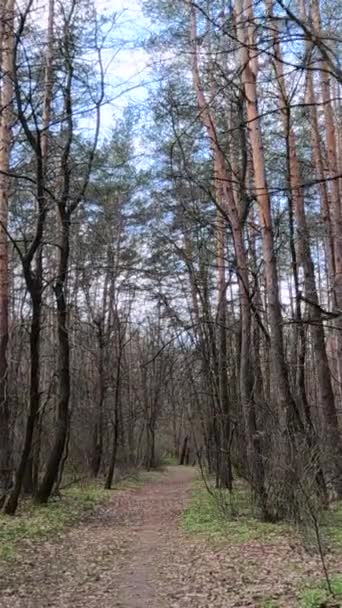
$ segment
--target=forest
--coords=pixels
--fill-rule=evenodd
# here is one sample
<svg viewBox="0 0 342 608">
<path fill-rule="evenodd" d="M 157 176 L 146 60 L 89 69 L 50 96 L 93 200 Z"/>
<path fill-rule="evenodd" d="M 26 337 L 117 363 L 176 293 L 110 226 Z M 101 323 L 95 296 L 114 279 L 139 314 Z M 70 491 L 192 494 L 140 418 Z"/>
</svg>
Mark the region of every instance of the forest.
<svg viewBox="0 0 342 608">
<path fill-rule="evenodd" d="M 104 608 L 317 607 L 342 605 L 342 19 L 342 0 L 58 0 L 0 0 L 0 606 L 6 608 L 91 607 L 101 601 Z M 53 550 L 66 565 L 65 575 L 55 571 Z M 63 538 L 54 550 L 48 545 Z"/>
</svg>

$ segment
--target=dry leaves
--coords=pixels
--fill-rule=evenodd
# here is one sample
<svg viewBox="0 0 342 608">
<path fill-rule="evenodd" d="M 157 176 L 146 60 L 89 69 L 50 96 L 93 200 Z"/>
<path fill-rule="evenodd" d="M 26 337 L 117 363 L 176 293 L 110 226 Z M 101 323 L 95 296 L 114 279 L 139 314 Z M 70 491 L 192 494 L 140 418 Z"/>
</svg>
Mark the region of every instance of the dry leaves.
<svg viewBox="0 0 342 608">
<path fill-rule="evenodd" d="M 241 545 L 228 543 L 216 549 L 203 539 L 191 537 L 179 528 L 178 519 L 184 507 L 194 474 L 192 469 L 171 467 L 167 475 L 160 476 L 159 481 L 147 484 L 141 489 L 115 493 L 111 501 L 85 522 L 66 533 L 61 539 L 25 549 L 22 560 L 12 572 L 5 565 L 0 572 L 0 608 L 236 608 L 261 607 L 266 598 L 273 598 L 279 607 L 289 608 L 298 606 L 296 591 L 303 575 L 310 577 L 320 572 L 319 560 L 314 557 L 309 557 L 299 545 L 292 545 L 284 538 L 276 539 L 273 545 L 251 542 Z"/>
</svg>

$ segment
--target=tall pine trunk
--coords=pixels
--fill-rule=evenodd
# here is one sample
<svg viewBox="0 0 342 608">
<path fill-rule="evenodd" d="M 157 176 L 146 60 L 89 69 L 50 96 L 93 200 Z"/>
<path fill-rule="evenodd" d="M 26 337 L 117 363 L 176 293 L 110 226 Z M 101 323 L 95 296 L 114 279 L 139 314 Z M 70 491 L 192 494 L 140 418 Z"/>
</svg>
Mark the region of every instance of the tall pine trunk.
<svg viewBox="0 0 342 608">
<path fill-rule="evenodd" d="M 0 506 L 4 501 L 11 482 L 12 465 L 11 458 L 11 448 L 10 417 L 7 376 L 8 372 L 7 353 L 9 325 L 8 314 L 9 284 L 8 257 L 8 238 L 7 234 L 8 220 L 8 209 L 10 180 L 8 176 L 10 163 L 13 84 L 13 54 L 14 0 L 8 0 L 1 3 L 0 25 L 1 29 L 1 66 L 2 70 L 0 132 Z"/>
<path fill-rule="evenodd" d="M 245 436 L 247 447 L 248 467 L 251 482 L 258 498 L 263 518 L 267 520 L 270 516 L 268 509 L 265 485 L 265 474 L 260 441 L 256 421 L 255 404 L 253 390 L 254 383 L 251 361 L 251 306 L 249 290 L 248 265 L 243 236 L 243 222 L 235 201 L 232 186 L 233 181 L 218 139 L 214 116 L 206 100 L 202 89 L 198 63 L 196 15 L 194 6 L 190 4 L 190 36 L 192 48 L 192 75 L 200 117 L 210 139 L 218 179 L 222 189 L 222 206 L 221 211 L 227 218 L 231 227 L 236 257 L 242 320 L 241 329 L 240 387 L 241 400 L 243 412 Z"/>
<path fill-rule="evenodd" d="M 328 62 L 322 57 L 318 64 L 320 78 L 321 98 L 323 105 L 323 110 L 325 134 L 325 142 L 327 158 L 327 176 L 329 179 L 329 203 L 330 211 L 329 216 L 331 223 L 331 233 L 333 242 L 334 262 L 334 282 L 333 287 L 335 299 L 335 304 L 339 311 L 342 311 L 342 219 L 341 201 L 342 187 L 341 169 L 338 165 L 338 154 L 336 134 L 340 125 L 335 124 L 332 97 L 332 91 L 330 69 Z M 336 321 L 336 358 L 338 373 L 339 396 L 342 397 L 342 318 L 341 314 Z M 320 8 L 317 0 L 311 0 L 311 16 L 313 25 L 318 35 L 321 35 L 321 27 Z"/>
<path fill-rule="evenodd" d="M 311 250 L 310 236 L 306 218 L 305 204 L 301 184 L 300 168 L 297 153 L 294 129 L 291 120 L 291 112 L 284 75 L 280 46 L 278 39 L 277 26 L 272 13 L 272 3 L 268 2 L 273 37 L 274 53 L 274 64 L 279 92 L 279 103 L 287 150 L 289 187 L 297 226 L 297 236 L 298 260 L 304 271 L 304 286 L 306 299 L 309 306 L 309 318 L 311 322 L 311 333 L 315 355 L 317 359 L 317 393 L 318 399 L 317 408 L 319 417 L 322 421 L 323 435 L 320 443 L 323 469 L 326 474 L 328 483 L 340 495 L 342 488 L 342 452 L 341 439 L 339 435 L 338 422 L 334 395 L 325 343 L 324 329 L 319 304 L 314 265 Z M 303 380 L 302 397 L 304 401 L 304 409 L 307 401 Z M 309 431 L 312 435 L 311 418 Z M 300 363 L 304 367 L 305 360 Z"/>
<path fill-rule="evenodd" d="M 279 283 L 272 222 L 271 204 L 266 177 L 265 162 L 258 105 L 257 78 L 257 61 L 254 40 L 254 18 L 251 0 L 237 0 L 235 4 L 238 37 L 241 47 L 241 59 L 242 83 L 244 88 L 249 137 L 251 149 L 255 191 L 258 207 L 262 238 L 262 245 L 267 294 L 271 358 L 270 373 L 271 396 L 276 408 L 276 414 L 278 418 L 277 427 L 273 429 L 275 433 L 274 441 L 277 446 L 277 458 L 272 462 L 277 485 L 280 493 L 287 494 L 287 500 L 279 495 L 279 516 L 283 515 L 282 511 L 292 507 L 290 498 L 293 487 L 293 451 L 290 444 L 294 440 L 297 433 L 302 431 L 303 427 L 296 403 L 290 389 L 283 342 L 282 316 L 279 293 Z"/>
</svg>

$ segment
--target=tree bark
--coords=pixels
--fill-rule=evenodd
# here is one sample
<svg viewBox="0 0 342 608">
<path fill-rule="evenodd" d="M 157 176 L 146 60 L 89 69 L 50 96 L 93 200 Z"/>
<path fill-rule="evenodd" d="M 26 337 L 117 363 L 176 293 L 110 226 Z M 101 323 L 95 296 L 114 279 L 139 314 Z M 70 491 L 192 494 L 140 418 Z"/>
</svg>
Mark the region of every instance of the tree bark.
<svg viewBox="0 0 342 608">
<path fill-rule="evenodd" d="M 24 443 L 18 466 L 16 472 L 14 486 L 4 508 L 5 512 L 12 516 L 16 511 L 21 490 L 30 458 L 32 447 L 32 443 L 39 406 L 39 381 L 40 359 L 40 341 L 41 319 L 41 300 L 39 290 L 32 302 L 32 315 L 30 333 L 30 350 L 31 362 L 30 369 L 31 373 L 30 378 L 30 405 L 26 423 Z M 36 292 L 32 288 L 31 294 Z"/>
<path fill-rule="evenodd" d="M 94 433 L 94 446 L 92 464 L 92 472 L 95 478 L 97 477 L 101 468 L 103 452 L 103 409 L 106 389 L 105 384 L 104 351 L 104 338 L 103 334 L 104 326 L 104 319 L 100 319 L 97 329 L 98 346 L 99 352 L 99 360 L 98 379 L 99 391 L 98 402 L 96 405 L 96 417 Z"/>
<path fill-rule="evenodd" d="M 341 240 L 342 229 L 341 192 L 342 188 L 341 169 L 338 165 L 338 155 L 336 138 L 337 126 L 334 120 L 331 90 L 331 79 L 329 65 L 326 59 L 322 55 L 320 63 L 320 70 L 319 72 L 325 131 L 325 138 L 327 158 L 327 165 L 330 189 L 329 196 L 330 207 L 331 233 L 333 242 L 334 262 L 334 282 L 333 286 L 335 297 L 335 302 L 339 311 L 342 311 L 342 238 Z M 340 390 L 340 398 L 342 395 L 342 319 L 340 314 L 340 318 L 336 322 L 336 344 L 337 348 L 336 357 L 338 371 Z M 318 36 L 321 36 L 321 27 L 320 8 L 317 0 L 311 0 L 311 16 L 313 25 Z"/>
<path fill-rule="evenodd" d="M 114 475 L 117 459 L 119 436 L 119 413 L 121 394 L 121 370 L 122 348 L 121 340 L 119 337 L 119 346 L 118 359 L 116 369 L 115 383 L 114 400 L 114 410 L 113 431 L 112 446 L 109 466 L 105 482 L 105 489 L 111 489 L 113 482 Z M 120 325 L 118 328 L 118 335 L 120 332 Z M 119 326 L 119 319 L 118 324 Z"/>
<path fill-rule="evenodd" d="M 47 205 L 45 187 L 48 155 L 49 128 L 51 117 L 52 82 L 52 54 L 54 11 L 54 0 L 49 1 L 49 10 L 47 40 L 47 48 L 44 89 L 42 136 L 40 140 L 35 139 L 32 134 L 30 142 L 36 157 L 36 162 L 38 214 L 36 225 L 36 233 L 28 252 L 22 258 L 22 263 L 26 285 L 31 298 L 32 312 L 30 327 L 30 388 L 29 411 L 26 423 L 24 441 L 18 467 L 16 471 L 14 486 L 5 507 L 5 512 L 12 515 L 16 511 L 23 482 L 34 489 L 32 474 L 32 446 L 37 418 L 39 413 L 40 399 L 40 346 L 43 273 L 42 250 L 43 235 L 47 210 Z M 17 79 L 17 73 L 15 73 L 16 94 L 19 110 L 19 118 L 24 125 L 24 131 L 29 129 L 21 109 L 20 96 Z"/>
<path fill-rule="evenodd" d="M 67 435 L 69 420 L 69 405 L 71 385 L 70 376 L 70 350 L 68 320 L 68 309 L 66 297 L 66 280 L 68 267 L 70 244 L 70 218 L 63 205 L 59 206 L 60 229 L 61 233 L 60 238 L 58 273 L 58 278 L 54 289 L 57 306 L 58 340 L 58 380 L 59 388 L 56 429 L 53 446 L 47 463 L 44 475 L 36 495 L 36 500 L 41 503 L 47 502 L 52 492 L 54 485 L 58 478 L 59 468 L 63 455 Z"/>
<path fill-rule="evenodd" d="M 7 379 L 7 354 L 9 323 L 8 315 L 9 283 L 8 256 L 8 212 L 10 180 L 8 176 L 10 164 L 12 110 L 13 86 L 14 0 L 4 0 L 1 4 L 0 24 L 1 30 L 1 64 L 3 77 L 2 81 L 0 101 L 1 105 L 0 126 L 0 508 L 4 500 L 11 484 L 12 470 L 11 440 L 10 423 L 10 414 Z"/>
<path fill-rule="evenodd" d="M 230 408 L 228 386 L 227 353 L 227 334 L 226 323 L 227 309 L 226 294 L 227 288 L 225 266 L 225 262 L 226 224 L 220 211 L 217 211 L 216 228 L 217 268 L 218 295 L 217 318 L 217 337 L 218 371 L 219 397 L 222 441 L 220 446 L 222 451 L 220 480 L 222 485 L 232 491 L 232 484 L 231 443 Z M 216 193 L 217 200 L 221 202 L 220 186 L 217 182 Z"/>
<path fill-rule="evenodd" d="M 279 492 L 288 493 L 287 499 L 279 497 L 279 516 L 284 516 L 280 511 L 291 506 L 290 493 L 293 487 L 293 455 L 289 441 L 293 441 L 297 433 L 303 431 L 303 425 L 294 399 L 291 393 L 285 358 L 282 325 L 282 318 L 279 294 L 279 286 L 271 212 L 271 204 L 266 177 L 265 162 L 257 97 L 257 52 L 254 48 L 254 18 L 252 5 L 250 0 L 236 0 L 235 5 L 238 38 L 241 46 L 241 57 L 242 79 L 245 95 L 246 110 L 254 176 L 255 193 L 258 205 L 259 218 L 262 234 L 262 244 L 267 292 L 269 324 L 270 325 L 271 375 L 270 383 L 273 400 L 277 405 L 278 429 L 273 428 L 278 436 L 276 440 L 279 458 L 274 462 L 275 474 L 278 479 Z"/>
</svg>

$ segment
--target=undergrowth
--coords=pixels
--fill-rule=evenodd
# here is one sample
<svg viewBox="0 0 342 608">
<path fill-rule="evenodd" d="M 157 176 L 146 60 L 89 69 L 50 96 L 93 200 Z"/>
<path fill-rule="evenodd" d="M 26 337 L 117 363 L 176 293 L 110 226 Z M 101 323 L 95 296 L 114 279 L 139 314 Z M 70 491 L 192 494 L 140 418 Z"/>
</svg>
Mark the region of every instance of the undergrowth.
<svg viewBox="0 0 342 608">
<path fill-rule="evenodd" d="M 29 499 L 25 499 L 21 502 L 17 513 L 13 518 L 0 513 L 0 560 L 11 560 L 16 558 L 22 544 L 35 542 L 57 536 L 63 532 L 65 528 L 75 523 L 94 510 L 101 504 L 109 500 L 113 494 L 98 483 L 89 481 L 73 485 L 61 491 L 61 496 L 50 500 L 46 505 L 36 505 Z M 113 486 L 113 490 L 133 489 L 160 476 L 160 472 L 135 472 L 123 478 Z"/>
<path fill-rule="evenodd" d="M 183 514 L 183 527 L 187 532 L 209 536 L 216 540 L 224 539 L 228 537 L 230 542 L 243 543 L 255 540 L 261 540 L 266 543 L 271 542 L 281 534 L 285 533 L 287 528 L 286 524 L 274 524 L 262 522 L 256 519 L 252 509 L 248 488 L 242 483 L 237 483 L 232 497 L 227 490 L 218 490 L 211 488 L 211 495 L 207 490 L 201 480 L 194 482 L 193 493 L 187 508 Z"/>
<path fill-rule="evenodd" d="M 223 538 L 229 536 L 230 541 L 243 542 L 260 539 L 266 542 L 270 542 L 281 535 L 291 532 L 293 534 L 294 528 L 286 523 L 265 523 L 259 520 L 256 512 L 253 508 L 249 488 L 244 482 L 237 482 L 231 495 L 228 490 L 216 489 L 211 485 L 209 494 L 202 480 L 196 480 L 193 485 L 192 497 L 183 515 L 183 526 L 189 533 L 202 534 L 212 537 Z M 319 525 L 320 534 L 326 551 L 330 550 L 342 552 L 342 502 L 340 501 L 331 506 L 328 510 L 322 513 Z M 298 533 L 302 535 L 302 530 L 298 527 Z"/>
<path fill-rule="evenodd" d="M 330 596 L 325 580 L 319 581 L 321 582 L 308 583 L 303 589 L 300 595 L 300 600 L 299 604 L 300 608 L 320 608 L 329 605 L 326 603 Z M 340 606 L 342 601 L 342 576 L 333 576 L 330 580 L 332 590 L 337 603 L 336 603 L 330 605 Z"/>
<path fill-rule="evenodd" d="M 331 506 L 327 512 L 323 513 L 322 520 L 320 523 L 323 538 L 330 549 L 342 552 L 342 501 L 338 501 Z"/>
<path fill-rule="evenodd" d="M 183 515 L 183 526 L 188 533 L 202 534 L 218 540 L 229 537 L 230 542 L 243 543 L 254 540 L 261 540 L 266 543 L 274 541 L 280 535 L 285 533 L 287 529 L 286 524 L 275 524 L 261 522 L 256 518 L 252 508 L 249 492 L 246 485 L 238 482 L 232 495 L 226 490 L 218 490 L 211 488 L 211 493 L 208 492 L 201 480 L 194 482 L 193 494 L 188 506 Z"/>
<path fill-rule="evenodd" d="M 179 464 L 179 460 L 178 458 L 174 456 L 169 454 L 166 454 L 162 456 L 161 461 L 161 465 L 164 466 L 176 466 Z"/>
<path fill-rule="evenodd" d="M 257 513 L 253 510 L 251 498 L 248 488 L 243 482 L 237 482 L 231 496 L 227 490 L 217 490 L 210 485 L 210 494 L 201 480 L 194 482 L 192 495 L 187 508 L 183 514 L 182 523 L 184 529 L 189 533 L 202 535 L 211 540 L 242 544 L 257 540 L 264 544 L 275 543 L 281 536 L 294 534 L 296 529 L 285 523 L 278 524 L 264 523 L 257 519 Z M 298 591 L 298 608 L 319 608 L 330 605 L 342 606 L 342 576 L 331 575 L 330 580 L 331 588 L 338 603 L 327 603 L 330 598 L 326 580 L 310 581 L 304 580 L 302 586 Z M 322 513 L 319 527 L 321 539 L 324 544 L 325 551 L 342 552 L 342 502 L 338 502 Z M 270 597 L 264 599 L 258 608 L 276 608 L 280 605 L 277 599 Z M 298 527 L 297 534 L 303 534 Z"/>
<path fill-rule="evenodd" d="M 32 542 L 58 535 L 67 527 L 92 511 L 109 497 L 108 493 L 96 483 L 87 483 L 73 486 L 63 491 L 60 498 L 53 499 L 46 505 L 34 505 L 30 499 L 23 500 L 16 516 L 12 517 L 0 514 L 0 560 L 7 560 L 15 558 L 20 545 L 24 542 Z"/>
</svg>

